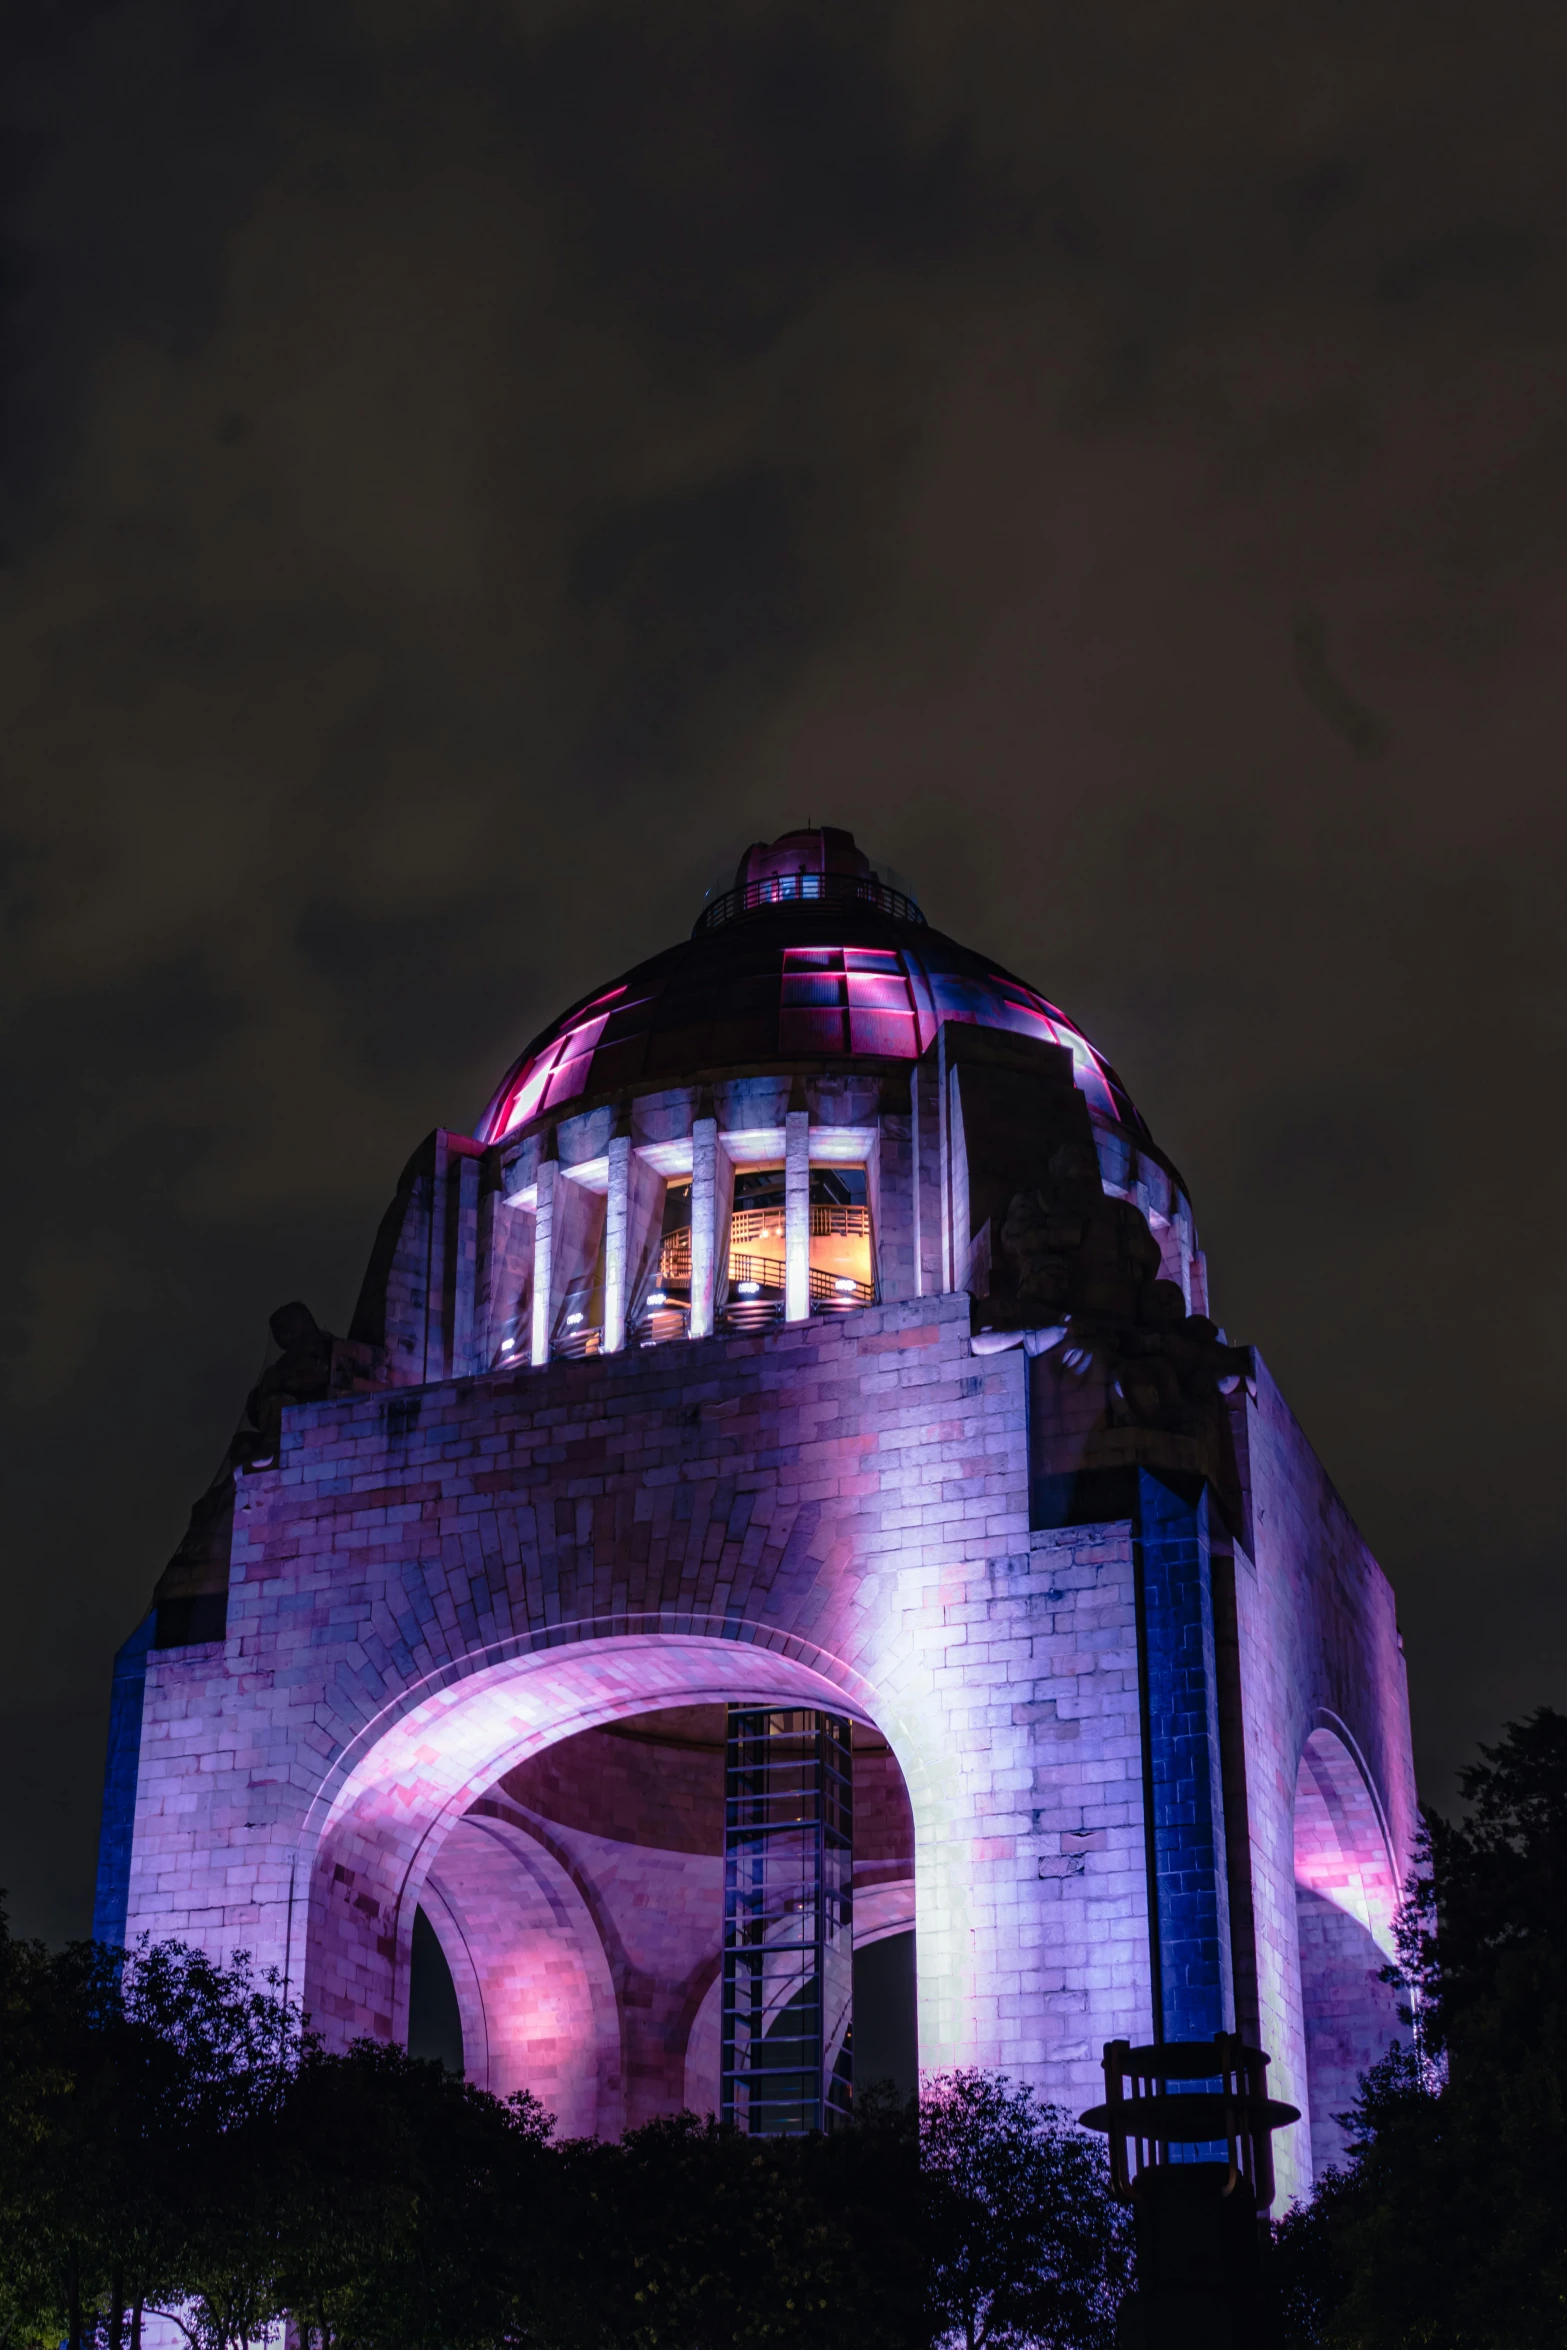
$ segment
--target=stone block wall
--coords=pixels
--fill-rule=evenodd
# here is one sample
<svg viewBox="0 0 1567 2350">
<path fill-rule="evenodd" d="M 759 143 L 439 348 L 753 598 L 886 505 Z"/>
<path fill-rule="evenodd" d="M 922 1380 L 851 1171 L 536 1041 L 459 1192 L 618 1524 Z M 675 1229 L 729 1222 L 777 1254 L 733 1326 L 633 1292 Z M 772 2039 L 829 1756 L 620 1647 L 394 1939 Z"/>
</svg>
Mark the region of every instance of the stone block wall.
<svg viewBox="0 0 1567 2350">
<path fill-rule="evenodd" d="M 1130 1551 L 1124 1531 L 1030 1538 L 1021 1358 L 976 1364 L 967 1345 L 967 1299 L 929 1299 L 784 1331 L 453 1382 L 290 1413 L 279 1466 L 241 1479 L 227 1644 L 154 1657 L 148 1679 L 130 1899 L 133 1927 L 249 1946 L 287 1965 L 325 2029 L 399 2030 L 413 1909 L 446 1835 L 493 1782 L 563 1732 L 662 1703 L 754 1695 L 837 1704 L 882 1729 L 899 1761 L 914 1816 L 925 2061 L 1003 2063 L 1069 2097 L 1092 2088 L 1099 2039 L 1146 2028 L 1147 1997 Z"/>
<path fill-rule="evenodd" d="M 1341 1746 L 1364 1796 L 1366 1865 L 1379 1861 L 1388 1888 L 1400 1887 L 1412 1863 L 1418 1818 L 1410 1740 L 1407 1685 L 1394 1594 L 1260 1358 L 1251 1394 L 1237 1400 L 1238 1449 L 1247 1493 L 1251 1551 L 1236 1539 L 1231 1549 L 1243 1721 L 1247 1859 L 1254 1921 L 1257 2030 L 1271 2058 L 1273 2093 L 1320 2117 L 1335 2092 L 1319 2084 L 1315 2101 L 1307 2058 L 1307 2019 L 1302 1998 L 1296 1838 L 1300 1770 L 1309 1739 L 1323 1729 Z M 1281 2199 L 1308 2188 L 1313 2174 L 1308 2131 L 1295 2130 L 1278 2145 Z"/>
<path fill-rule="evenodd" d="M 278 1962 L 329 2037 L 405 2032 L 412 1920 L 419 1903 L 530 1916 L 536 1964 L 551 1964 L 547 1919 L 588 1903 L 582 1837 L 617 1844 L 612 1819 L 539 1828 L 555 1742 L 656 1708 L 748 1702 L 830 1705 L 881 1731 L 897 1761 L 912 1817 L 922 2064 L 999 2066 L 1076 2110 L 1097 2097 L 1102 2042 L 1154 2031 L 1144 1760 L 1174 1717 L 1161 1696 L 1145 1725 L 1138 1661 L 1138 1522 L 1032 1529 L 1025 1353 L 973 1354 L 966 1295 L 909 1298 L 830 1321 L 400 1387 L 289 1410 L 277 1464 L 238 1477 L 227 1640 L 148 1656 L 126 1897 L 129 1933 L 174 1934 Z M 1308 1737 L 1328 1726 L 1365 1776 L 1392 1883 L 1406 1863 L 1415 1816 L 1401 1655 L 1387 1586 L 1263 1368 L 1232 1410 L 1251 1541 L 1209 1514 L 1218 1613 L 1197 1630 L 1210 1694 L 1198 1745 L 1221 1766 L 1206 1778 L 1214 1935 L 1227 1897 L 1242 2024 L 1253 2010 L 1280 2095 L 1311 2105 L 1296 1886 L 1296 1780 Z M 491 2069 L 549 2083 L 579 2127 L 677 2100 L 703 2073 L 715 2028 L 687 1925 L 709 1893 L 694 1868 L 593 1857 L 622 1889 L 591 1930 L 604 1962 L 564 1979 Z M 493 1937 L 457 1986 L 465 2014 L 527 2011 L 528 1957 Z M 624 2022 L 634 1978 L 665 2004 L 636 2048 Z M 1309 2145 L 1279 2148 L 1285 2191 L 1310 2181 Z M 906 1861 L 898 1861 L 883 1931 L 906 1915 Z M 911 1200 L 927 1138 L 910 1134 Z M 916 1278 L 928 1260 L 917 1224 L 909 1245 Z"/>
</svg>

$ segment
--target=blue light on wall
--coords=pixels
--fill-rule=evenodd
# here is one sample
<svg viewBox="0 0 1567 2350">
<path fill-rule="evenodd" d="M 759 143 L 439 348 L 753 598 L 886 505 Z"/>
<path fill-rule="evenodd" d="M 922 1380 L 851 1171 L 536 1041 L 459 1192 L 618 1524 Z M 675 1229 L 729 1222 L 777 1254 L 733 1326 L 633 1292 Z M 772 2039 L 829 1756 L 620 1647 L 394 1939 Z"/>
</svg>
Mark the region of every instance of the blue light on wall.
<svg viewBox="0 0 1567 2350">
<path fill-rule="evenodd" d="M 1208 1492 L 1202 1487 L 1191 1501 L 1148 1471 L 1138 1471 L 1137 1536 L 1144 1747 L 1156 2038 L 1199 2041 L 1235 2027 L 1211 1575 Z"/>
<path fill-rule="evenodd" d="M 92 1929 L 94 1938 L 118 1947 L 124 1943 L 128 1910 L 130 1862 L 138 1780 L 139 1757 L 147 1660 L 156 1624 L 156 1610 L 151 1610 L 118 1651 L 113 1670 L 98 1872 Z"/>
</svg>

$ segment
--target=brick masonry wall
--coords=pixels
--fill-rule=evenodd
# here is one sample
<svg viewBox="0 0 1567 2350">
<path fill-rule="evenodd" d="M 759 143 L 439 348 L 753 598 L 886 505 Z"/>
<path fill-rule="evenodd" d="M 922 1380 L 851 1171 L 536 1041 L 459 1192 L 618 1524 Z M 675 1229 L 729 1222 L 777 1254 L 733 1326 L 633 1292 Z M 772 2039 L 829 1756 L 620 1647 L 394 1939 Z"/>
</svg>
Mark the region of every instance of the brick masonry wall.
<svg viewBox="0 0 1567 2350">
<path fill-rule="evenodd" d="M 675 1709 L 645 1718 L 634 1737 L 615 1729 L 588 1731 L 550 1746 L 507 1774 L 497 1788 L 523 1810 L 562 1828 L 581 1829 L 624 1844 L 722 1857 L 724 1839 L 724 1710 Z M 658 1740 L 660 1724 L 671 1725 L 665 1741 Z"/>
<path fill-rule="evenodd" d="M 1261 1360 L 1242 1428 L 1254 1555 L 1235 1545 L 1234 1592 L 1242 1687 L 1260 2040 L 1272 2059 L 1272 2092 L 1311 2113 L 1295 1866 L 1296 1795 L 1302 1757 L 1313 1732 L 1325 1726 L 1346 1744 L 1380 1820 L 1391 1873 L 1401 1883 L 1411 1864 L 1418 1818 L 1409 1731 L 1407 1683 L 1392 1591 Z M 1284 2133 L 1277 2144 L 1281 2204 L 1311 2186 L 1310 2134 L 1302 2128 Z"/>
<path fill-rule="evenodd" d="M 148 1681 L 131 1894 L 132 1929 L 184 1934 L 285 1962 L 324 2029 L 399 2031 L 413 1909 L 443 1839 L 475 1799 L 552 1737 L 658 1703 L 733 1695 L 841 1703 L 881 1727 L 901 1764 L 915 1821 L 924 2061 L 1002 2063 L 1070 2098 L 1092 2092 L 1099 2040 L 1146 2027 L 1146 1955 L 1129 1545 L 1124 1534 L 1029 1537 L 1021 1357 L 976 1364 L 967 1345 L 967 1299 L 929 1299 L 784 1331 L 449 1383 L 290 1414 L 279 1466 L 243 1480 L 226 1648 L 157 1656 Z"/>
<path fill-rule="evenodd" d="M 404 2031 L 411 1922 L 428 1880 L 456 1870 L 472 1806 L 555 1741 L 652 1708 L 749 1700 L 837 1705 L 880 1728 L 898 1761 L 913 1817 L 922 2064 L 997 2064 L 1076 2109 L 1096 2096 L 1101 2043 L 1152 2029 L 1133 1547 L 1128 1523 L 1031 1532 L 1023 1354 L 972 1356 L 967 1297 L 927 1297 L 776 1331 L 448 1381 L 290 1411 L 278 1465 L 240 1479 L 226 1644 L 153 1653 L 147 1668 L 127 1928 L 249 1948 L 283 1966 L 329 2036 Z M 1240 1415 L 1253 1545 L 1231 1567 L 1249 1819 L 1229 1824 L 1250 1859 L 1258 2011 L 1279 2094 L 1307 2103 L 1293 1836 L 1296 1769 L 1314 1727 L 1337 1721 L 1375 1789 L 1394 1852 L 1406 1857 L 1414 1816 L 1405 1695 L 1390 1592 L 1264 1370 Z M 609 2113 L 630 2078 L 600 1981 L 562 1989 L 558 2040 L 593 2049 L 591 2095 L 578 2062 L 575 2112 Z M 1309 2153 L 1279 2149 L 1286 2185 L 1309 2178 Z M 548 2069 L 544 2050 L 507 2059 Z"/>
</svg>

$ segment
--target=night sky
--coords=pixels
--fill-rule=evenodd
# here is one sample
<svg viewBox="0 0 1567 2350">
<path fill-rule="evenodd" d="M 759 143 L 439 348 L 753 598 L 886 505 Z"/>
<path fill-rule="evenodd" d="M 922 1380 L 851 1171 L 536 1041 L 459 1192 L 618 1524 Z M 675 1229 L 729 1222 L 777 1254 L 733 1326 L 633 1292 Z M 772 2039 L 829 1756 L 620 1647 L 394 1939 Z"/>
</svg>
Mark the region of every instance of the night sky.
<svg viewBox="0 0 1567 2350">
<path fill-rule="evenodd" d="M 569 1000 L 688 930 L 707 884 L 748 839 L 826 820 L 910 875 L 932 921 L 1031 978 L 1107 1052 L 1192 1189 L 1222 1321 L 1262 1349 L 1399 1591 L 1424 1792 L 1447 1804 L 1457 1766 L 1512 1713 L 1567 1697 L 1563 1592 L 1563 756 L 1567 741 L 1567 13 L 1540 0 L 915 0 L 888 6 L 379 0 L 9 0 L 0 34 L 0 792 L 4 1509 L 0 1878 L 26 1931 L 86 1930 L 110 1667 L 224 1447 L 262 1358 L 267 1310 L 297 1294 L 341 1330 L 400 1165 L 431 1126 L 470 1127 L 511 1056 Z"/>
</svg>

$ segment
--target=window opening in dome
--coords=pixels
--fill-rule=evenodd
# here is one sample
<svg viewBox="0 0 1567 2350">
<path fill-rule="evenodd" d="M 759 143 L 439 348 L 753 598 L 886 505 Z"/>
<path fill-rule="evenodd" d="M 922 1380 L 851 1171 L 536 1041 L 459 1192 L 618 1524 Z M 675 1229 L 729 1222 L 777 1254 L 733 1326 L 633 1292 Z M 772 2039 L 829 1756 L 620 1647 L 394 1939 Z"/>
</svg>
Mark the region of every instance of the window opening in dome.
<svg viewBox="0 0 1567 2350">
<path fill-rule="evenodd" d="M 603 1268 L 601 1259 L 592 1271 L 569 1284 L 563 1296 L 551 1341 L 551 1353 L 578 1358 L 595 1355 L 601 1351 L 603 1334 Z"/>
<path fill-rule="evenodd" d="M 785 1172 L 781 1163 L 736 1172 L 731 1196 L 725 1290 L 719 1313 L 720 1326 L 731 1331 L 756 1331 L 781 1323 L 786 1311 L 787 1263 Z M 813 1166 L 809 1184 L 807 1271 L 810 1312 L 837 1313 L 876 1302 L 874 1242 L 867 1170 L 862 1166 Z M 686 1334 L 692 1274 L 690 1184 L 669 1185 L 657 1262 L 634 1318 L 641 1345 L 659 1344 Z"/>
<path fill-rule="evenodd" d="M 659 1246 L 642 1294 L 629 1320 L 638 1343 L 646 1348 L 685 1338 L 690 1308 L 692 1187 L 690 1178 L 668 1182 L 664 1189 Z"/>
<path fill-rule="evenodd" d="M 835 1313 L 876 1302 L 873 1236 L 867 1170 L 861 1165 L 811 1168 L 809 1266 L 810 1300 L 812 1313 Z"/>
<path fill-rule="evenodd" d="M 734 1188 L 734 1208 L 736 1212 L 775 1210 L 781 1219 L 785 1203 L 784 1167 L 781 1162 L 774 1166 L 744 1170 L 736 1174 Z"/>
<path fill-rule="evenodd" d="M 728 1269 L 729 1295 L 722 1315 L 726 1329 L 750 1332 L 772 1326 L 784 1319 L 786 1282 L 785 1169 L 782 1163 L 743 1170 L 735 1174 L 730 1218 Z"/>
</svg>

